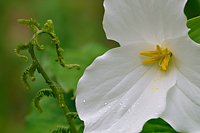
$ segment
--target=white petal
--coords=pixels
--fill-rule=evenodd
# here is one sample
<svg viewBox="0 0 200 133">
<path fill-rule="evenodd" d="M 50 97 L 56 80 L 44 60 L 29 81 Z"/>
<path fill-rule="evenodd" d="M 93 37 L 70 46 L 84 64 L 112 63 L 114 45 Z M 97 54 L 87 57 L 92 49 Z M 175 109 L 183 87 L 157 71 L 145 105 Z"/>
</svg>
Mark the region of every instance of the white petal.
<svg viewBox="0 0 200 133">
<path fill-rule="evenodd" d="M 145 122 L 152 118 L 157 118 L 164 111 L 166 102 L 166 96 L 167 92 L 171 87 L 175 85 L 176 79 L 176 74 L 173 59 L 170 63 L 168 70 L 165 72 L 160 70 L 157 63 L 148 65 L 142 63 L 142 56 L 139 55 L 139 52 L 144 51 L 154 50 L 155 47 L 151 48 L 153 44 L 139 44 L 128 45 L 110 50 L 102 56 L 97 58 L 86 70 L 83 76 L 80 80 L 78 84 L 76 101 L 76 105 L 80 118 L 84 121 L 85 125 L 84 133 L 104 133 L 111 132 L 116 133 L 121 132 L 125 133 L 136 132 L 140 132 Z"/>
<path fill-rule="evenodd" d="M 199 106 L 200 106 L 200 74 L 196 72 L 192 69 L 181 63 L 180 61 L 176 61 L 177 73 L 177 82 L 176 84 L 180 91 L 193 102 Z M 196 63 L 200 63 L 198 62 L 196 62 Z M 194 61 L 195 63 L 195 59 Z"/>
<path fill-rule="evenodd" d="M 179 61 L 186 66 L 187 66 L 200 74 L 200 45 L 196 43 L 187 36 L 182 36 L 184 37 L 181 37 L 174 39 L 165 40 L 162 44 L 162 46 L 167 47 L 172 53 L 175 59 Z"/>
<path fill-rule="evenodd" d="M 199 133 L 200 129 L 200 106 L 199 106 L 194 103 L 186 96 L 180 91 L 180 88 L 175 87 L 169 91 L 167 98 L 167 106 L 165 112 L 161 115 L 161 119 L 162 118 L 170 124 L 173 128 L 179 132 L 194 133 Z"/>
<path fill-rule="evenodd" d="M 126 45 L 135 42 L 147 42 L 152 43 L 159 44 L 164 41 L 162 40 L 174 38 L 187 35 L 188 29 L 186 26 L 187 19 L 183 11 L 185 4 L 187 0 L 104 0 L 105 13 L 103 23 L 104 29 L 106 33 L 108 39 L 114 40 L 120 43 L 120 45 Z"/>
<path fill-rule="evenodd" d="M 200 81 L 200 59 L 197 57 L 200 57 L 200 46 L 194 42 L 188 37 L 182 37 L 174 39 L 163 41 L 163 46 L 168 48 L 172 53 L 174 58 L 175 58 L 175 65 L 177 69 L 177 80 L 176 87 L 175 87 L 169 92 L 167 100 L 167 105 L 166 109 L 164 113 L 161 117 L 163 118 L 173 126 L 177 131 L 181 132 L 198 133 L 200 130 Z"/>
<path fill-rule="evenodd" d="M 181 37 L 174 39 L 164 41 L 162 45 L 165 47 L 167 47 L 172 53 L 176 61 L 175 62 L 175 66 L 176 66 L 178 71 L 177 74 L 177 85 L 180 90 L 183 93 L 191 100 L 196 104 L 200 105 L 200 60 L 200 45 L 197 44 L 193 41 L 187 36 L 183 37 Z"/>
</svg>

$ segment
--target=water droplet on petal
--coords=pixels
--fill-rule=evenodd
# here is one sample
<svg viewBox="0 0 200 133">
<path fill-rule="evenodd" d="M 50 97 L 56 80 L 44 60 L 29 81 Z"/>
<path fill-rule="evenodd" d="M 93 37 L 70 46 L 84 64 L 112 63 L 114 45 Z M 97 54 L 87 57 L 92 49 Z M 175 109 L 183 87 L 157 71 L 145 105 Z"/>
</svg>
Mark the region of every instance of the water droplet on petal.
<svg viewBox="0 0 200 133">
<path fill-rule="evenodd" d="M 103 103 L 106 105 L 107 105 L 107 102 Z"/>
<path fill-rule="evenodd" d="M 85 101 L 87 100 L 83 100 L 83 103 L 87 102 Z"/>
<path fill-rule="evenodd" d="M 129 108 L 128 112 L 130 113 L 131 111 Z"/>
<path fill-rule="evenodd" d="M 158 107 L 161 108 L 161 106 Z"/>
<path fill-rule="evenodd" d="M 122 104 L 120 101 L 119 105 L 121 106 Z"/>
<path fill-rule="evenodd" d="M 128 99 L 127 97 L 126 101 L 130 100 Z"/>
<path fill-rule="evenodd" d="M 155 114 L 158 115 L 157 111 Z"/>
<path fill-rule="evenodd" d="M 108 106 L 108 108 L 111 108 L 111 106 Z"/>
<path fill-rule="evenodd" d="M 116 113 L 115 109 L 113 112 Z"/>
<path fill-rule="evenodd" d="M 124 105 L 124 108 L 126 108 L 126 105 Z"/>
</svg>

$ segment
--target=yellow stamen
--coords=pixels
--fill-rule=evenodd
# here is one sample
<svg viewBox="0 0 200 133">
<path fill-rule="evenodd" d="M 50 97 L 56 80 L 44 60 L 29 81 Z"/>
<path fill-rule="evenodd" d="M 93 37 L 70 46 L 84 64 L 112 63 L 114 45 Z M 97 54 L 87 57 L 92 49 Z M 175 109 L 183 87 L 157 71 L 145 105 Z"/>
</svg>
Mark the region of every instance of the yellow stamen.
<svg viewBox="0 0 200 133">
<path fill-rule="evenodd" d="M 166 71 L 166 68 L 168 65 L 170 59 L 170 55 L 166 55 L 160 65 L 164 71 L 165 69 Z"/>
<path fill-rule="evenodd" d="M 157 55 L 160 55 L 160 52 L 158 51 L 149 51 L 147 52 L 142 52 L 139 54 L 150 57 Z"/>
<path fill-rule="evenodd" d="M 160 46 L 160 45 L 156 45 L 157 51 L 161 52 L 162 54 L 162 50 Z"/>
<path fill-rule="evenodd" d="M 145 60 L 143 60 L 143 63 L 149 64 L 159 62 L 160 67 L 161 65 L 162 70 L 167 70 L 168 65 L 171 57 L 172 55 L 172 53 L 166 48 L 161 48 L 158 44 L 156 47 L 156 50 L 154 51 L 141 52 L 140 54 L 146 56 L 151 57 L 153 57 Z"/>
<path fill-rule="evenodd" d="M 143 63 L 149 64 L 158 62 L 159 60 L 160 62 L 160 58 L 163 56 L 161 55 L 159 55 L 145 60 L 143 60 Z"/>
</svg>

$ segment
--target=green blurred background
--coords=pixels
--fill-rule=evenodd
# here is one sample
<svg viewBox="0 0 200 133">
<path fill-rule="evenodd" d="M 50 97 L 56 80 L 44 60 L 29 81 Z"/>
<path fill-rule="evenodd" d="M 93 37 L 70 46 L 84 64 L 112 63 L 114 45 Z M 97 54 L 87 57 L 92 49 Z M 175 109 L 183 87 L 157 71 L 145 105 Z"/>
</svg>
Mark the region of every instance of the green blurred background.
<svg viewBox="0 0 200 133">
<path fill-rule="evenodd" d="M 26 91 L 25 87 L 20 79 L 22 72 L 30 63 L 25 63 L 24 59 L 19 58 L 15 55 L 14 50 L 19 43 L 24 43 L 28 42 L 32 35 L 32 33 L 30 29 L 24 25 L 18 24 L 17 20 L 23 18 L 33 18 L 43 25 L 47 19 L 52 19 L 55 25 L 55 31 L 61 42 L 61 46 L 65 50 L 68 48 L 72 48 L 74 49 L 86 46 L 88 44 L 93 43 L 97 43 L 101 44 L 110 48 L 118 46 L 116 42 L 107 40 L 104 33 L 102 26 L 103 12 L 104 14 L 103 4 L 103 0 L 31 0 L 0 0 L 0 11 L 1 15 L 0 20 L 0 30 L 1 28 L 0 37 L 0 58 L 1 62 L 0 69 L 0 84 L 1 88 L 0 99 L 0 133 L 22 133 L 25 131 L 26 123 L 26 117 L 29 112 L 32 105 L 32 100 L 36 92 L 44 87 L 45 87 L 44 81 L 37 74 L 37 81 L 30 85 L 33 87 L 30 91 Z M 185 10 L 188 19 L 200 15 L 200 0 L 188 0 Z M 40 41 L 44 44 L 50 44 L 50 38 L 44 36 L 45 39 Z M 39 53 L 39 58 L 43 55 Z M 47 47 L 51 47 L 52 46 L 44 45 Z"/>
</svg>

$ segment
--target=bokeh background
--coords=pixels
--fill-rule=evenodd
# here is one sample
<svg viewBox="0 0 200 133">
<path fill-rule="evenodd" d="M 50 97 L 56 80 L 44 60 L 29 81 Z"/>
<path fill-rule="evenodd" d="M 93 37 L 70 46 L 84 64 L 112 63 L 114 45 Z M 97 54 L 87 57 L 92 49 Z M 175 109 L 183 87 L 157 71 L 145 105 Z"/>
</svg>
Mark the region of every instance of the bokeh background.
<svg viewBox="0 0 200 133">
<path fill-rule="evenodd" d="M 25 62 L 24 60 L 16 56 L 14 50 L 19 43 L 24 43 L 28 42 L 32 35 L 31 30 L 27 27 L 18 23 L 17 20 L 23 18 L 29 19 L 30 18 L 34 18 L 43 25 L 47 19 L 52 19 L 55 25 L 55 31 L 61 42 L 61 45 L 65 51 L 67 48 L 74 49 L 81 48 L 89 44 L 96 43 L 103 45 L 109 48 L 119 46 L 116 42 L 107 40 L 104 32 L 102 26 L 103 15 L 104 11 L 103 6 L 103 0 L 31 0 L 0 0 L 0 30 L 0 70 L 0 133 L 21 133 L 25 132 L 26 126 L 26 117 L 32 106 L 32 100 L 37 91 L 45 86 L 44 81 L 36 74 L 37 81 L 30 85 L 33 87 L 30 91 L 26 91 L 26 88 L 20 79 L 22 73 L 25 68 L 31 64 Z M 185 13 L 189 19 L 200 15 L 200 0 L 189 0 L 185 8 Z M 42 43 L 50 43 L 50 38 L 44 36 L 44 40 L 40 39 Z M 42 53 L 38 53 L 40 59 L 44 56 Z M 51 47 L 49 44 L 45 47 Z"/>
</svg>

